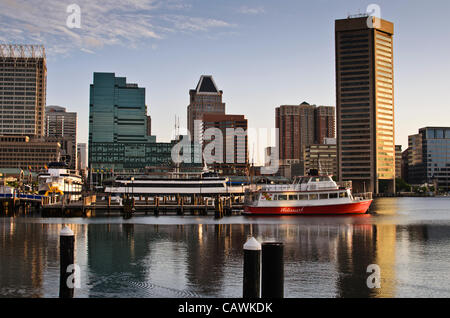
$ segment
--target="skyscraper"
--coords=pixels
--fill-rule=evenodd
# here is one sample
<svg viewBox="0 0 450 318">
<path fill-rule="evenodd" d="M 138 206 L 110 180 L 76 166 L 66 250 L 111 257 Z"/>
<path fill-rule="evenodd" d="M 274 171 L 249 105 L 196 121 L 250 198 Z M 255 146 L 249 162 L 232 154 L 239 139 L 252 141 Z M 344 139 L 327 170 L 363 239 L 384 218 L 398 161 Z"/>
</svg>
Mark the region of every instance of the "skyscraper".
<svg viewBox="0 0 450 318">
<path fill-rule="evenodd" d="M 45 109 L 45 130 L 44 134 L 47 140 L 61 143 L 61 160 L 66 162 L 70 169 L 77 169 L 77 112 L 67 112 L 65 107 L 57 106 L 47 106 Z"/>
<path fill-rule="evenodd" d="M 340 180 L 352 180 L 355 192 L 366 190 L 378 193 L 380 189 L 380 179 L 387 192 L 395 192 L 395 150 L 394 127 L 393 42 L 394 27 L 392 23 L 377 17 L 352 17 L 335 21 L 336 76 L 337 118 L 337 142 L 338 174 Z"/>
<path fill-rule="evenodd" d="M 188 129 L 191 135 L 192 140 L 201 140 L 201 131 L 200 122 L 196 122 L 200 125 L 195 128 L 195 121 L 201 121 L 203 114 L 225 114 L 225 103 L 222 102 L 222 98 L 223 92 L 218 89 L 211 75 L 202 75 L 195 89 L 190 90 L 190 103 L 187 108 L 187 121 Z M 194 132 L 198 132 L 197 136 Z"/>
<path fill-rule="evenodd" d="M 147 108 L 145 102 L 145 88 L 140 87 L 136 84 L 127 83 L 125 77 L 115 77 L 115 73 L 99 73 L 95 72 L 93 83 L 90 87 L 90 104 L 89 127 L 89 143 L 104 142 L 145 142 L 148 140 L 147 131 Z"/>
<path fill-rule="evenodd" d="M 141 173 L 151 166 L 171 165 L 171 155 L 172 143 L 156 143 L 156 136 L 148 136 L 147 122 L 148 124 L 147 109 L 145 102 L 145 88 L 140 87 L 136 84 L 127 83 L 125 77 L 116 77 L 114 73 L 94 73 L 94 80 L 90 87 L 89 143 L 88 164 L 92 175 L 93 185 L 100 184 L 104 178 L 112 174 L 127 173 Z"/>
<path fill-rule="evenodd" d="M 283 105 L 275 109 L 275 126 L 279 131 L 279 154 L 280 164 L 290 163 L 294 160 L 303 160 L 303 151 L 307 145 L 315 143 L 315 110 L 316 106 L 304 102 L 299 105 Z"/>
<path fill-rule="evenodd" d="M 44 136 L 44 120 L 46 100 L 46 83 L 47 71 L 45 50 L 43 46 L 33 45 L 14 45 L 0 44 L 0 135 L 26 135 L 32 137 L 40 137 Z"/>
<path fill-rule="evenodd" d="M 276 120 L 275 125 L 279 130 L 279 147 L 281 164 L 289 163 L 293 160 L 300 161 L 304 160 L 304 152 L 307 146 L 314 144 L 324 144 L 326 139 L 335 137 L 335 108 L 331 106 L 321 106 L 311 105 L 305 102 L 299 105 L 283 105 L 276 108 L 275 113 Z"/>
</svg>

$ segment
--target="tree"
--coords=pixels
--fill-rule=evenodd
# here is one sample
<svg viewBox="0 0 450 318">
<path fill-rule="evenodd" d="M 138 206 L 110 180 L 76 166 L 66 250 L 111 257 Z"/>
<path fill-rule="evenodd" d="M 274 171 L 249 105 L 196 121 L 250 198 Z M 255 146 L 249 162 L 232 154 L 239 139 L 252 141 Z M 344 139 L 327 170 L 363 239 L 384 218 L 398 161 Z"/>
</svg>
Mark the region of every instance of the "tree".
<svg viewBox="0 0 450 318">
<path fill-rule="evenodd" d="M 411 185 L 406 182 L 406 181 L 401 178 L 396 178 L 396 191 L 399 192 L 411 192 L 412 187 L 411 186 Z"/>
</svg>

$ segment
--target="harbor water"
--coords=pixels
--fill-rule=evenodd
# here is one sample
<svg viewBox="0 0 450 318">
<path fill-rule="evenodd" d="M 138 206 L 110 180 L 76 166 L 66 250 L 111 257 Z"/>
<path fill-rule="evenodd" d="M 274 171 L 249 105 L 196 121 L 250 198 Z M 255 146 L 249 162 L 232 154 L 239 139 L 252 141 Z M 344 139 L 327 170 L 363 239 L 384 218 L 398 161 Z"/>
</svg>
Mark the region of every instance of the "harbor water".
<svg viewBox="0 0 450 318">
<path fill-rule="evenodd" d="M 278 241 L 284 243 L 285 297 L 293 298 L 330 297 L 450 297 L 450 197 L 429 198 L 379 198 L 373 202 L 370 214 L 355 216 L 306 216 L 260 217 L 232 216 L 216 220 L 212 217 L 196 216 L 141 216 L 125 220 L 120 217 L 64 218 L 43 218 L 35 216 L 0 217 L 0 297 L 58 297 L 59 285 L 59 233 L 64 223 L 75 232 L 75 261 L 80 270 L 80 286 L 75 291 L 75 297 L 151 297 L 187 298 L 196 297 L 242 297 L 243 253 L 242 247 L 250 235 L 261 242 Z M 367 267 L 373 263 L 380 268 L 380 288 L 369 288 Z"/>
</svg>

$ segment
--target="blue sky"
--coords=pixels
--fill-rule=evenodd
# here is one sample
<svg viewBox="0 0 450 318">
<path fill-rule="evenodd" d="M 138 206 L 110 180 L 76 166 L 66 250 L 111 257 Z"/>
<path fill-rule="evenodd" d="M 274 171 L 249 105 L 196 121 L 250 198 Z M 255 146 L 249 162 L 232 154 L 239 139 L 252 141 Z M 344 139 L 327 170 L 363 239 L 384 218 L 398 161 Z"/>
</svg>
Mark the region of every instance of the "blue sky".
<svg viewBox="0 0 450 318">
<path fill-rule="evenodd" d="M 274 128 L 274 108 L 283 104 L 298 104 L 304 101 L 319 105 L 335 105 L 334 19 L 346 18 L 348 14 L 363 13 L 369 4 L 377 4 L 381 9 L 381 17 L 395 24 L 394 42 L 396 143 L 407 147 L 407 136 L 423 126 L 450 126 L 450 28 L 448 20 L 450 5 L 448 0 L 421 1 L 411 0 L 372 1 L 300 0 L 251 0 L 247 1 L 225 0 L 153 0 L 149 1 L 129 0 L 116 1 L 60 0 L 0 0 L 0 43 L 33 43 L 44 44 L 47 50 L 48 66 L 47 104 L 66 106 L 68 110 L 78 112 L 78 142 L 87 142 L 88 125 L 89 85 L 92 81 L 94 71 L 115 72 L 117 76 L 126 76 L 128 81 L 146 88 L 146 99 L 152 119 L 152 132 L 158 136 L 158 141 L 168 141 L 173 131 L 175 114 L 180 116 L 181 127 L 186 125 L 186 110 L 189 100 L 189 89 L 194 88 L 201 74 L 211 74 L 224 94 L 227 114 L 246 114 L 250 126 L 256 128 Z M 67 5 L 77 3 L 81 10 L 81 29 L 70 29 L 66 27 Z"/>
</svg>

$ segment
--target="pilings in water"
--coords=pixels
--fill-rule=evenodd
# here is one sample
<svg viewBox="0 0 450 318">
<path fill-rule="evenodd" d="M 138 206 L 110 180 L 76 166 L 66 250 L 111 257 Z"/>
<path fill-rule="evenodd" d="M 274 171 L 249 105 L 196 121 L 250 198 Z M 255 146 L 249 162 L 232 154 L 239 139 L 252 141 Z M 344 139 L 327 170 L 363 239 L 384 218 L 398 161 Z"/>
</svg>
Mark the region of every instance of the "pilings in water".
<svg viewBox="0 0 450 318">
<path fill-rule="evenodd" d="M 251 237 L 244 245 L 244 264 L 243 275 L 244 273 L 243 282 L 243 298 L 260 298 L 261 275 L 261 245 L 255 238 Z"/>
<path fill-rule="evenodd" d="M 279 242 L 266 242 L 262 244 L 262 282 L 261 293 L 263 298 L 284 298 L 284 274 L 283 243 Z"/>
<path fill-rule="evenodd" d="M 60 233 L 60 275 L 59 298 L 73 298 L 74 294 L 75 280 L 75 276 L 71 273 L 75 270 L 74 261 L 74 233 L 69 227 L 65 226 Z"/>
<path fill-rule="evenodd" d="M 284 298 L 284 274 L 283 243 L 279 242 L 267 242 L 260 244 L 255 238 L 250 237 L 244 245 L 244 265 L 243 288 L 243 298 L 272 298 Z"/>
</svg>

